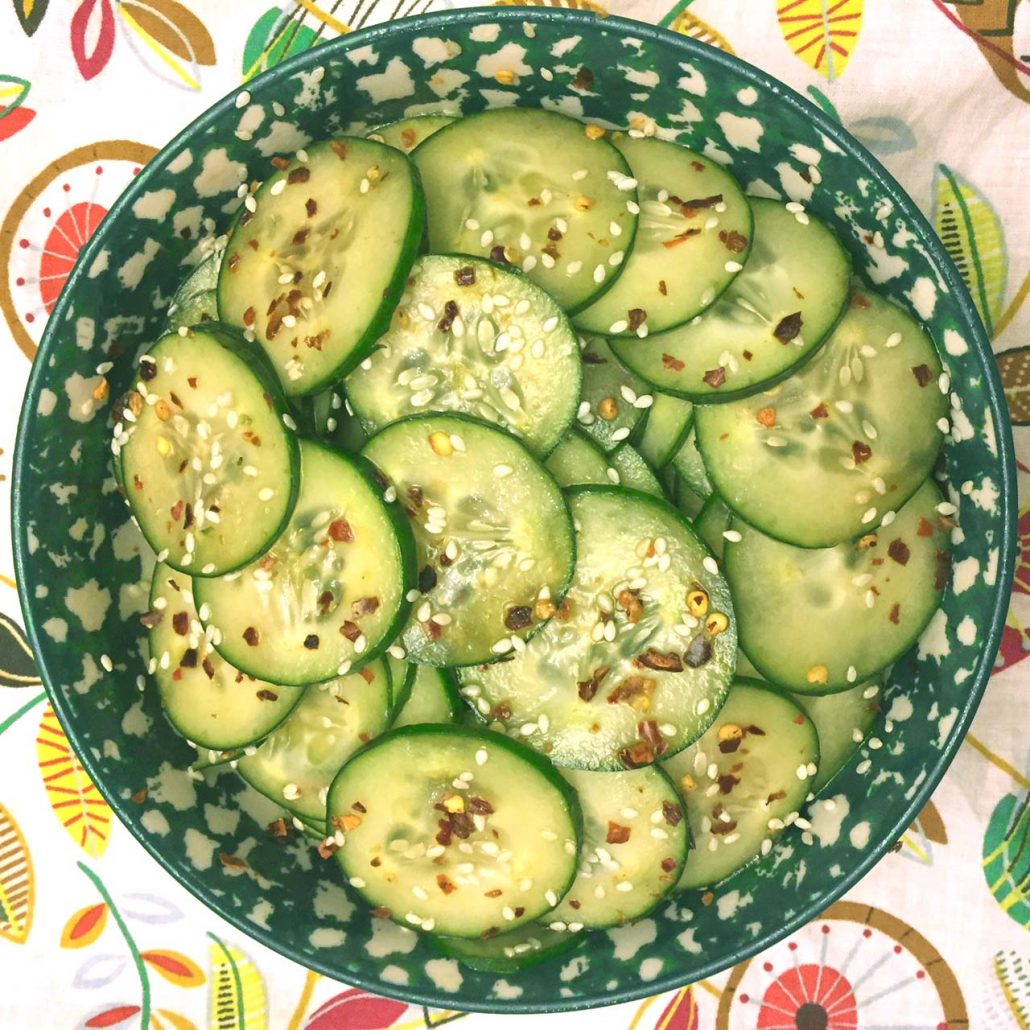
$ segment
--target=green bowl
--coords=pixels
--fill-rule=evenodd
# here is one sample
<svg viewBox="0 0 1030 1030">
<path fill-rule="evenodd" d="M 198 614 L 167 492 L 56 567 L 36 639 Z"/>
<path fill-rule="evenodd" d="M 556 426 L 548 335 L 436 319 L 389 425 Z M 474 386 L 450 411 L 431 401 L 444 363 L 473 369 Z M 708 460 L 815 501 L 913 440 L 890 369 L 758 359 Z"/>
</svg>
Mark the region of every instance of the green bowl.
<svg viewBox="0 0 1030 1030">
<path fill-rule="evenodd" d="M 865 874 L 918 814 L 957 750 L 990 675 L 1007 608 L 1013 566 L 1016 492 L 1010 426 L 991 350 L 960 277 L 924 217 L 887 172 L 837 124 L 786 87 L 734 57 L 681 36 L 635 22 L 568 10 L 511 7 L 465 10 L 403 20 L 349 35 L 290 60 L 215 105 L 160 152 L 122 195 L 82 253 L 52 315 L 32 371 L 16 446 L 13 505 L 16 565 L 26 623 L 51 700 L 83 763 L 125 825 L 179 882 L 237 928 L 303 965 L 367 989 L 425 1005 L 502 1012 L 568 1010 L 641 998 L 709 976 L 765 948 L 817 915 Z M 518 102 L 620 126 L 653 118 L 662 133 L 725 161 L 750 190 L 800 200 L 837 230 L 864 276 L 882 292 L 916 312 L 930 330 L 952 379 L 953 427 L 946 441 L 947 486 L 962 525 L 953 535 L 956 576 L 919 645 L 894 668 L 884 705 L 894 725 L 883 748 L 857 756 L 832 786 L 838 821 L 807 847 L 796 829 L 784 833 L 771 854 L 717 891 L 728 903 L 703 905 L 699 892 L 677 895 L 636 926 L 590 935 L 576 951 L 504 978 L 459 967 L 409 930 L 371 917 L 365 904 L 344 886 L 335 862 L 322 863 L 306 844 L 278 845 L 264 829 L 277 812 L 231 773 L 196 782 L 184 771 L 192 753 L 162 717 L 156 690 L 139 688 L 148 565 L 111 476 L 108 404 L 88 404 L 96 366 L 109 360 L 112 397 L 130 387 L 135 356 L 153 340 L 197 242 L 175 230 L 171 216 L 144 218 L 156 191 L 173 191 L 175 212 L 187 210 L 223 229 L 238 205 L 237 185 L 267 175 L 271 155 L 335 133 L 360 133 L 403 116 L 439 110 L 468 112 Z M 251 875 L 223 867 L 211 853 L 245 854 Z M 595 73 L 590 93 L 570 88 L 584 63 Z M 498 68 L 515 72 L 515 85 L 497 81 Z M 113 658 L 114 671 L 103 672 L 100 655 Z M 879 230 L 884 248 L 866 243 Z M 147 786 L 145 804 L 130 800 Z"/>
</svg>

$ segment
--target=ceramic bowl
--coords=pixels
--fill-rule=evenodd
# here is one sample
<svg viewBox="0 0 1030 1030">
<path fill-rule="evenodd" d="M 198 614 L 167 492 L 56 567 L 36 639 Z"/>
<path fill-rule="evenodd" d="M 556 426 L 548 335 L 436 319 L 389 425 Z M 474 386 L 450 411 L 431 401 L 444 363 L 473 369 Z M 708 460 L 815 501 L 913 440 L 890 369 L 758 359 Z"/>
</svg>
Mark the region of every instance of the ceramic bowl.
<svg viewBox="0 0 1030 1030">
<path fill-rule="evenodd" d="M 215 105 L 156 155 L 115 205 L 83 252 L 54 311 L 33 368 L 20 426 L 14 481 L 14 536 L 25 619 L 52 702 L 85 766 L 127 827 L 178 881 L 240 930 L 306 966 L 367 989 L 433 1006 L 510 1012 L 572 1009 L 635 999 L 700 979 L 756 953 L 818 914 L 867 872 L 918 814 L 958 747 L 989 677 L 1007 605 L 1013 556 L 1014 465 L 1009 424 L 990 348 L 961 279 L 923 216 L 887 172 L 836 123 L 780 83 L 735 58 L 687 38 L 627 20 L 558 9 L 500 7 L 417 17 L 355 33 L 291 59 Z M 155 690 L 138 688 L 149 565 L 112 478 L 108 441 L 110 400 L 93 401 L 97 366 L 109 361 L 110 398 L 130 387 L 136 355 L 155 338 L 171 293 L 197 255 L 198 236 L 224 228 L 239 204 L 237 186 L 268 174 L 270 157 L 338 133 L 361 134 L 384 122 L 427 111 L 469 112 L 515 103 L 550 108 L 613 126 L 650 126 L 727 164 L 750 192 L 799 200 L 836 229 L 866 280 L 922 318 L 936 342 L 953 383 L 951 428 L 946 440 L 947 488 L 959 510 L 952 583 L 925 634 L 890 677 L 884 708 L 893 726 L 878 751 L 861 751 L 831 788 L 838 805 L 808 846 L 795 828 L 783 835 L 770 855 L 703 901 L 699 893 L 678 894 L 637 925 L 590 935 L 577 951 L 504 978 L 462 968 L 405 928 L 378 919 L 344 886 L 336 863 L 320 861 L 307 843 L 278 844 L 265 831 L 276 811 L 231 773 L 196 782 L 185 771 L 192 752 L 163 719 Z M 583 64 L 594 72 L 590 91 L 572 88 Z M 220 852 L 245 859 L 245 871 L 218 862 Z"/>
</svg>

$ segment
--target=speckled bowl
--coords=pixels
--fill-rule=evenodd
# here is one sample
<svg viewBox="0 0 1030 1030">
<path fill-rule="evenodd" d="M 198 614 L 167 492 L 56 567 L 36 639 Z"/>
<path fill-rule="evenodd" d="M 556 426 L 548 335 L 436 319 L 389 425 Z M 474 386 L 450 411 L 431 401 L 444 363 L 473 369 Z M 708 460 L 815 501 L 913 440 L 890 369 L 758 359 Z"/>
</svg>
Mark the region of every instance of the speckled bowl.
<svg viewBox="0 0 1030 1030">
<path fill-rule="evenodd" d="M 634 999 L 703 978 L 766 947 L 820 912 L 859 879 L 901 835 L 936 785 L 958 747 L 988 679 L 1007 607 L 1014 550 L 1014 464 L 1009 424 L 990 348 L 959 276 L 924 218 L 883 167 L 824 114 L 773 79 L 721 51 L 640 23 L 565 10 L 506 7 L 430 15 L 358 32 L 292 59 L 214 106 L 147 164 L 86 246 L 50 320 L 29 384 L 15 457 L 14 537 L 24 612 L 43 678 L 81 759 L 125 824 L 172 875 L 219 914 L 265 944 L 323 973 L 375 991 L 430 1005 L 510 1012 L 571 1009 Z M 191 752 L 162 719 L 155 690 L 138 688 L 148 567 L 109 470 L 107 403 L 91 403 L 97 365 L 109 359 L 112 397 L 130 386 L 135 355 L 153 340 L 173 289 L 192 259 L 200 226 L 223 228 L 238 205 L 237 185 L 267 174 L 269 156 L 335 133 L 358 133 L 405 115 L 440 110 L 469 112 L 512 103 L 552 108 L 613 125 L 653 119 L 662 133 L 725 161 L 750 190 L 800 200 L 836 228 L 870 283 L 917 313 L 928 326 L 954 383 L 952 425 L 947 441 L 948 488 L 962 527 L 954 533 L 955 576 L 930 627 L 891 677 L 885 706 L 894 726 L 881 750 L 860 753 L 832 787 L 836 808 L 819 814 L 816 844 L 805 847 L 797 830 L 786 832 L 768 857 L 716 892 L 724 903 L 704 906 L 698 893 L 679 894 L 637 925 L 592 936 L 575 952 L 506 978 L 461 969 L 409 930 L 370 917 L 367 907 L 343 886 L 335 863 L 321 863 L 306 844 L 279 846 L 264 831 L 275 811 L 231 774 L 196 783 L 183 772 Z M 595 73 L 591 92 L 573 90 L 571 81 L 583 63 Z M 217 862 L 220 851 L 245 858 L 246 871 Z M 516 83 L 501 85 L 497 70 L 513 71 Z M 113 672 L 101 669 L 100 654 L 114 658 Z M 145 803 L 130 800 L 147 786 Z"/>
</svg>

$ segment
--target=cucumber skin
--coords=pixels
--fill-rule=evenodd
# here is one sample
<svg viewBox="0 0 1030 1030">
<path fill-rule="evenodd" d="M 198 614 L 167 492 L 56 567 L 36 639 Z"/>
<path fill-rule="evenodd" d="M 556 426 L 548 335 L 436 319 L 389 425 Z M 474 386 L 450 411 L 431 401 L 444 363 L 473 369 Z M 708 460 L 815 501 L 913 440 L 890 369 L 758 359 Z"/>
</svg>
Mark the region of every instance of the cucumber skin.
<svg viewBox="0 0 1030 1030">
<path fill-rule="evenodd" d="M 398 154 L 405 160 L 412 178 L 412 213 L 393 277 L 383 292 L 383 299 L 364 334 L 344 358 L 318 380 L 297 393 L 288 393 L 289 397 L 302 398 L 319 392 L 341 380 L 370 355 L 377 340 L 386 332 L 404 289 L 409 272 L 424 243 L 428 242 L 428 224 L 426 204 L 419 171 L 409 156 L 386 144 L 376 144 L 390 151 L 391 155 Z M 215 287 L 220 320 L 222 316 L 223 282 L 228 282 L 228 262 L 222 261 Z M 245 208 L 241 207 L 227 231 L 227 252 Z M 256 200 L 267 187 L 265 183 L 254 196 Z M 356 142 L 376 143 L 360 137 L 353 137 Z M 276 373 L 275 377 L 283 392 L 287 392 Z M 346 141 L 352 137 L 335 137 Z M 263 347 L 256 345 L 264 353 Z"/>
<path fill-rule="evenodd" d="M 505 956 L 496 956 L 470 957 L 462 951 L 461 944 L 470 944 L 469 939 L 444 937 L 430 934 L 425 936 L 445 957 L 453 959 L 469 968 L 477 971 L 498 974 L 508 974 L 532 968 L 554 957 L 565 954 L 582 944 L 586 937 L 582 934 L 569 934 L 565 940 L 557 941 L 536 951 L 518 955 L 510 959 Z"/>
<path fill-rule="evenodd" d="M 245 362 L 264 388 L 266 397 L 281 423 L 284 416 L 292 417 L 291 408 L 267 356 L 260 346 L 245 339 L 238 329 L 223 322 L 208 321 L 192 328 L 190 332 L 199 331 L 212 336 L 216 343 Z M 283 533 L 291 518 L 299 495 L 300 477 L 300 448 L 297 434 L 287 428 L 285 429 L 290 455 L 290 497 L 282 520 L 265 544 L 265 551 Z M 176 571 L 193 579 L 213 578 L 229 574 L 245 567 L 264 551 L 259 551 L 236 565 L 207 576 L 192 567 L 182 568 L 166 558 L 164 562 Z M 129 495 L 125 489 L 124 448 L 116 461 L 116 478 L 122 486 L 130 512 Z M 140 523 L 140 531 L 155 554 L 161 551 L 146 535 Z M 154 348 L 165 339 L 179 334 L 167 333 L 155 342 Z"/>
</svg>

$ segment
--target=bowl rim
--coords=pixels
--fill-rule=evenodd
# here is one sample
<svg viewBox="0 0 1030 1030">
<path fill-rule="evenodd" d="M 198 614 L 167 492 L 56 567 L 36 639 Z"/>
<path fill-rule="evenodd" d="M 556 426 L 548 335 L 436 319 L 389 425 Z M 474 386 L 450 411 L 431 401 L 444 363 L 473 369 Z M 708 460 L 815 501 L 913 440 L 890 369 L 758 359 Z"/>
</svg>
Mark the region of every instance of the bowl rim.
<svg viewBox="0 0 1030 1030">
<path fill-rule="evenodd" d="M 523 22 L 560 24 L 589 31 L 601 25 L 622 36 L 640 38 L 694 60 L 741 75 L 802 116 L 869 174 L 913 227 L 946 285 L 963 333 L 978 356 L 985 359 L 994 352 L 966 286 L 930 222 L 889 171 L 860 142 L 816 104 L 770 74 L 739 57 L 663 27 L 623 17 L 567 8 L 480 6 L 424 14 L 367 27 L 302 52 L 227 93 L 171 138 L 122 192 L 80 254 L 46 326 L 31 369 L 19 417 L 12 473 L 11 512 L 15 575 L 19 584 L 25 582 L 31 562 L 22 514 L 30 448 L 30 432 L 47 369 L 45 360 L 63 325 L 72 294 L 106 238 L 121 216 L 174 156 L 206 128 L 234 109 L 237 96 L 265 83 L 329 63 L 355 48 L 386 40 L 403 24 L 406 33 L 470 27 L 485 21 L 521 26 Z M 877 864 L 920 812 L 948 770 L 969 729 L 990 678 L 1005 623 L 1015 570 L 1018 508 L 1016 462 L 1010 416 L 996 363 L 983 359 L 983 391 L 995 425 L 1000 475 L 1001 534 L 996 586 L 974 676 L 947 741 L 927 775 L 888 830 L 821 898 L 756 938 L 738 944 L 724 960 L 708 960 L 689 973 L 694 983 L 738 964 L 781 941 L 814 919 L 850 890 Z M 28 636 L 47 695 L 82 765 L 127 830 L 182 888 L 240 932 L 287 959 L 340 983 L 340 971 L 329 959 L 300 959 L 286 950 L 272 932 L 231 911 L 184 880 L 147 833 L 129 817 L 129 805 L 108 786 L 88 748 L 79 746 L 70 704 L 52 683 L 58 681 L 45 658 L 28 593 L 19 586 L 18 594 Z M 524 1014 L 569 1012 L 635 1001 L 683 987 L 689 980 L 674 971 L 601 996 L 504 1001 L 483 998 L 463 1007 L 461 994 L 400 988 L 370 977 L 347 974 L 346 984 L 412 1004 L 470 1012 Z"/>
</svg>

